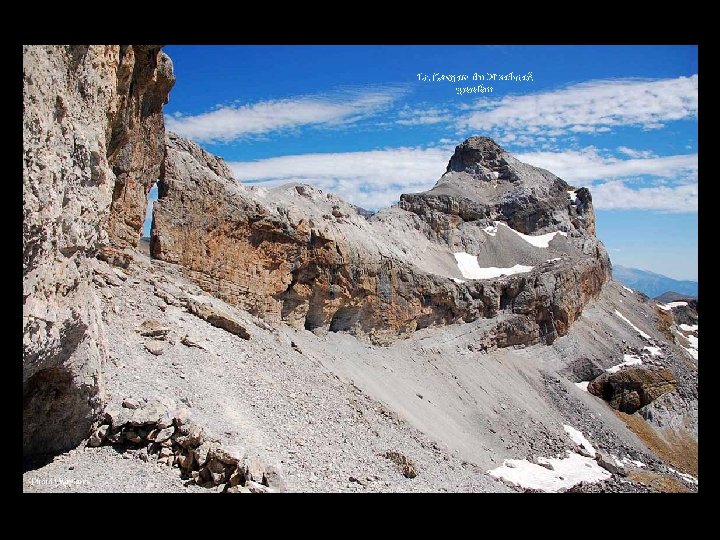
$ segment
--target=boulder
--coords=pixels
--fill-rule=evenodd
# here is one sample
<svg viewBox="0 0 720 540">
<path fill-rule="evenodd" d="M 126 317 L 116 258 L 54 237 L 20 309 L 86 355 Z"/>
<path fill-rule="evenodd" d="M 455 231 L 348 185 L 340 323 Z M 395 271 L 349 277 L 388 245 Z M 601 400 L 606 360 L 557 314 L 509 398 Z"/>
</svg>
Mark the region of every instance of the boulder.
<svg viewBox="0 0 720 540">
<path fill-rule="evenodd" d="M 134 410 L 131 417 L 127 423 L 132 426 L 150 426 L 155 427 L 160 419 L 167 413 L 167 408 L 163 404 L 156 402 L 152 402 L 144 406 Z"/>
<path fill-rule="evenodd" d="M 253 481 L 247 481 L 244 487 L 248 489 L 252 493 L 268 493 L 268 488 L 263 485 Z"/>
<path fill-rule="evenodd" d="M 151 337 L 159 339 L 165 338 L 170 331 L 170 328 L 164 325 L 156 320 L 145 320 L 140 326 L 137 330 L 141 336 L 147 337 Z"/>
<path fill-rule="evenodd" d="M 408 458 L 399 452 L 395 451 L 388 451 L 383 454 L 383 457 L 392 461 L 397 465 L 404 476 L 411 479 L 417 477 L 417 472 L 414 463 Z"/>
<path fill-rule="evenodd" d="M 598 464 L 599 465 L 611 473 L 622 476 L 627 476 L 624 465 L 620 462 L 616 461 L 612 456 L 606 453 L 601 451 L 597 451 L 595 457 Z"/>
<path fill-rule="evenodd" d="M 140 407 L 141 403 L 137 400 L 132 398 L 125 398 L 122 403 L 122 407 L 125 408 L 134 410 Z"/>
<path fill-rule="evenodd" d="M 156 434 L 155 438 L 155 442 L 162 443 L 170 439 L 174 432 L 174 427 L 171 426 L 166 428 L 162 429 Z"/>
<path fill-rule="evenodd" d="M 665 368 L 628 367 L 613 373 L 605 373 L 588 384 L 588 392 L 607 401 L 611 407 L 628 414 L 632 414 L 653 401 L 663 394 L 674 391 L 677 387 L 677 382 L 673 374 Z"/>
<path fill-rule="evenodd" d="M 112 266 L 114 266 L 126 269 L 128 268 L 132 260 L 132 256 L 129 254 L 119 249 L 108 246 L 99 250 L 96 256 L 98 259 L 106 262 Z"/>
<path fill-rule="evenodd" d="M 200 302 L 192 299 L 188 299 L 187 307 L 188 311 L 216 327 L 227 331 L 244 339 L 250 339 L 250 335 L 242 324 L 235 318 L 231 315 L 209 303 Z"/>
<path fill-rule="evenodd" d="M 164 354 L 169 348 L 168 342 L 152 339 L 145 343 L 144 347 L 147 351 L 156 356 Z"/>
<path fill-rule="evenodd" d="M 128 423 L 132 418 L 135 410 L 127 408 L 114 406 L 109 406 L 105 411 L 105 421 L 115 429 L 119 429 Z"/>
<path fill-rule="evenodd" d="M 174 438 L 177 443 L 184 448 L 197 448 L 205 442 L 205 434 L 203 429 L 197 425 L 191 423 L 182 425 L 178 430 Z"/>
<path fill-rule="evenodd" d="M 108 425 L 103 425 L 93 432 L 93 433 L 89 439 L 88 444 L 89 446 L 94 447 L 100 446 L 104 440 L 109 430 L 110 426 Z"/>
</svg>

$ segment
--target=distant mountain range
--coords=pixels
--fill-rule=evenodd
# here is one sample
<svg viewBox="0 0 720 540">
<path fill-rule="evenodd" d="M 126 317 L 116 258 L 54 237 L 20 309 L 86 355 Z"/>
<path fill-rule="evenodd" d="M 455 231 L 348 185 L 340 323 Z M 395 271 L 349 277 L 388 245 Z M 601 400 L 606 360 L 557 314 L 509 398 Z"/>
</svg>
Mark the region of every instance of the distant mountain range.
<svg viewBox="0 0 720 540">
<path fill-rule="evenodd" d="M 690 296 L 696 298 L 698 293 L 698 281 L 690 281 L 676 280 L 666 276 L 643 270 L 632 268 L 624 267 L 620 265 L 613 265 L 613 275 L 615 278 L 629 287 L 641 292 L 652 298 L 658 297 L 669 291 L 671 291 L 683 296 Z"/>
</svg>

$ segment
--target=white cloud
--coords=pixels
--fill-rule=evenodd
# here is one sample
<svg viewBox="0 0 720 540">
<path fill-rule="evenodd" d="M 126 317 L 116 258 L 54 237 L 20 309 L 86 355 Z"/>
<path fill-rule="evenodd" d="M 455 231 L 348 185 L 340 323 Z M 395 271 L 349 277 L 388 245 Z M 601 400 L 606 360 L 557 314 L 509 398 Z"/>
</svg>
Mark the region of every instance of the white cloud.
<svg viewBox="0 0 720 540">
<path fill-rule="evenodd" d="M 534 152 L 516 155 L 519 160 L 551 171 L 571 184 L 580 185 L 585 182 L 605 181 L 591 185 L 591 190 L 595 207 L 601 209 L 638 209 L 659 210 L 671 212 L 696 212 L 698 207 L 698 155 L 694 154 L 628 159 L 624 160 L 612 157 L 604 157 L 592 146 L 579 151 L 551 152 Z M 645 176 L 653 177 L 653 186 L 636 188 L 628 186 L 627 179 Z M 626 155 L 640 155 L 642 152 L 626 148 Z"/>
<path fill-rule="evenodd" d="M 221 106 L 212 111 L 191 116 L 177 115 L 168 115 L 165 119 L 167 129 L 187 138 L 203 142 L 228 142 L 239 138 L 310 125 L 328 125 L 333 126 L 352 123 L 373 115 L 385 109 L 404 92 L 398 88 L 386 88 L 355 92 L 348 92 L 333 96 L 307 96 L 288 99 L 264 101 L 249 104 Z"/>
<path fill-rule="evenodd" d="M 668 156 L 648 158 L 621 159 L 601 156 L 595 147 L 588 147 L 582 150 L 572 150 L 561 152 L 533 152 L 517 154 L 516 157 L 522 161 L 548 170 L 572 184 L 595 180 L 646 175 L 668 178 L 691 175 L 696 177 L 698 166 L 698 154 L 693 154 Z"/>
<path fill-rule="evenodd" d="M 636 189 L 631 189 L 623 181 L 611 181 L 601 184 L 597 184 L 592 188 L 593 202 L 596 207 L 602 209 L 629 209 L 652 210 L 671 212 L 698 212 L 698 183 L 672 187 L 660 186 Z"/>
<path fill-rule="evenodd" d="M 396 123 L 400 125 L 423 125 L 434 124 L 451 121 L 452 117 L 449 110 L 434 107 L 423 109 L 412 109 L 407 107 L 399 111 Z"/>
<path fill-rule="evenodd" d="M 627 79 L 590 81 L 558 90 L 529 95 L 515 96 L 506 96 L 498 100 L 479 99 L 475 105 L 476 110 L 458 120 L 458 128 L 465 129 L 532 135 L 545 134 L 556 135 L 572 133 L 591 133 L 608 131 L 611 126 L 639 126 L 649 130 L 662 127 L 664 122 L 696 117 L 698 112 L 698 75 L 674 79 L 648 80 Z"/>
<path fill-rule="evenodd" d="M 429 190 L 444 172 L 452 149 L 444 146 L 427 148 L 400 148 L 359 152 L 292 155 L 247 162 L 229 162 L 235 177 L 241 182 L 270 186 L 293 182 L 307 183 L 337 194 L 356 205 L 371 209 L 387 207 L 398 201 L 401 194 Z M 623 160 L 611 157 L 603 157 L 593 146 L 580 151 L 524 153 L 516 156 L 522 161 L 548 169 L 572 184 L 579 185 L 593 181 L 602 181 L 591 186 L 595 207 L 602 209 L 645 209 L 678 212 L 697 211 L 697 154 Z M 653 185 L 636 189 L 621 181 L 645 175 L 655 178 L 654 182 L 664 181 L 675 185 Z"/>
<path fill-rule="evenodd" d="M 629 148 L 624 146 L 621 146 L 616 149 L 620 152 L 632 158 L 649 158 L 657 156 L 652 151 L 648 150 L 638 150 Z"/>
<path fill-rule="evenodd" d="M 293 182 L 306 183 L 337 194 L 356 205 L 369 209 L 375 209 L 387 207 L 398 201 L 401 193 L 424 191 L 431 188 L 445 171 L 449 156 L 446 148 L 395 148 L 391 149 L 359 152 L 294 155 L 278 157 L 249 162 L 228 162 L 236 179 L 244 182 L 272 186 Z"/>
</svg>

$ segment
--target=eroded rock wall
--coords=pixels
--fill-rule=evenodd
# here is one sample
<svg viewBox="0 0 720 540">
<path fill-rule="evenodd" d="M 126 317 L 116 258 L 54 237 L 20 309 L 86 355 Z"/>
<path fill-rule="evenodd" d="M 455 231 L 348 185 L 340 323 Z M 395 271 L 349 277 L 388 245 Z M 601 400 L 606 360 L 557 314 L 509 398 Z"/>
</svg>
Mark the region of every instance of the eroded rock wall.
<svg viewBox="0 0 720 540">
<path fill-rule="evenodd" d="M 376 226 L 353 214 L 353 208 L 316 189 L 299 185 L 265 194 L 239 185 L 223 161 L 176 135 L 168 134 L 166 160 L 151 232 L 151 252 L 154 257 L 183 266 L 189 276 L 210 293 L 263 318 L 313 330 L 344 331 L 369 338 L 376 343 L 386 343 L 424 327 L 495 316 L 501 312 L 517 315 L 518 321 L 499 329 L 496 345 L 530 344 L 564 335 L 590 299 L 597 295 L 609 275 L 609 260 L 599 241 L 579 238 L 588 253 L 555 265 L 540 267 L 527 275 L 458 283 L 443 275 L 425 272 L 412 264 L 412 254 L 406 258 L 395 256 Z"/>
<path fill-rule="evenodd" d="M 24 454 L 55 452 L 70 448 L 86 437 L 101 408 L 103 391 L 101 367 L 107 354 L 98 300 L 91 282 L 97 253 L 110 244 L 131 245 L 140 233 L 150 178 L 157 176 L 164 152 L 164 125 L 160 109 L 174 81 L 171 62 L 157 46 L 50 46 L 25 46 L 23 52 L 23 442 Z"/>
</svg>

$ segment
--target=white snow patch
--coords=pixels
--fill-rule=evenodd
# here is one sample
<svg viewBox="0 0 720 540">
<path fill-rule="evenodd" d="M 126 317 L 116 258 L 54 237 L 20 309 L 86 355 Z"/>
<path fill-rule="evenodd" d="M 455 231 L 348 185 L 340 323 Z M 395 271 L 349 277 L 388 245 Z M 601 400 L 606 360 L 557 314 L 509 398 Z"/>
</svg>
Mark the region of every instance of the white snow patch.
<svg viewBox="0 0 720 540">
<path fill-rule="evenodd" d="M 680 324 L 679 327 L 682 330 L 688 332 L 693 332 L 698 331 L 698 325 L 694 325 Z"/>
<path fill-rule="evenodd" d="M 456 252 L 454 255 L 461 273 L 465 278 L 472 279 L 489 279 L 498 277 L 504 274 L 509 275 L 528 272 L 532 270 L 534 266 L 528 266 L 517 264 L 509 268 L 490 267 L 482 268 L 480 267 L 476 256 L 463 252 Z"/>
<path fill-rule="evenodd" d="M 567 192 L 569 195 L 572 201 L 572 204 L 577 204 L 577 198 L 576 191 L 574 190 L 568 190 Z"/>
<path fill-rule="evenodd" d="M 631 464 L 639 468 L 643 468 L 647 466 L 642 462 L 637 460 L 635 460 L 631 459 L 627 457 L 624 457 L 621 461 L 622 464 Z"/>
<path fill-rule="evenodd" d="M 674 469 L 668 466 L 668 470 L 677 475 L 684 480 L 692 484 L 697 485 L 698 485 L 698 479 L 689 474 L 683 473 Z"/>
<path fill-rule="evenodd" d="M 495 236 L 497 232 L 497 225 L 490 225 L 482 229 L 484 232 L 491 236 Z"/>
<path fill-rule="evenodd" d="M 495 179 L 498 179 L 499 177 L 499 172 L 495 171 L 492 171 L 491 173 Z"/>
<path fill-rule="evenodd" d="M 549 242 L 558 234 L 567 237 L 567 233 L 560 231 L 555 231 L 541 235 L 533 236 L 524 234 L 513 229 L 503 222 L 498 222 L 494 222 L 496 226 L 501 225 L 513 232 L 527 242 L 539 248 L 546 248 L 549 246 Z"/>
<path fill-rule="evenodd" d="M 621 363 L 606 369 L 607 372 L 612 373 L 616 373 L 624 366 L 638 365 L 642 364 L 642 360 L 636 355 L 625 354 L 624 357 L 623 362 Z"/>
<path fill-rule="evenodd" d="M 690 346 L 691 347 L 687 348 L 681 345 L 680 346 L 687 352 L 696 360 L 698 360 L 698 338 L 692 335 L 685 335 L 680 332 L 675 331 L 676 334 L 683 337 L 689 341 Z"/>
<path fill-rule="evenodd" d="M 592 445 L 582 433 L 578 430 L 568 425 L 563 425 L 566 432 L 575 443 L 583 448 L 591 457 L 595 457 L 596 451 Z"/>
<path fill-rule="evenodd" d="M 644 338 L 649 340 L 651 339 L 649 335 L 645 333 L 638 328 L 625 317 L 617 310 L 615 310 L 615 314 L 623 320 L 635 330 L 638 332 L 640 336 Z"/>
<path fill-rule="evenodd" d="M 642 348 L 645 349 L 649 351 L 652 357 L 653 356 L 663 356 L 662 352 L 660 347 L 656 347 L 646 346 Z"/>
<path fill-rule="evenodd" d="M 582 390 L 587 392 L 588 390 L 588 386 L 590 381 L 584 381 L 580 382 L 574 383 L 576 386 Z"/>
<path fill-rule="evenodd" d="M 516 486 L 548 492 L 555 492 L 572 487 L 582 482 L 596 482 L 608 479 L 612 476 L 609 472 L 599 466 L 593 458 L 582 456 L 574 452 L 567 451 L 567 457 L 561 459 L 553 458 L 538 458 L 539 461 L 550 466 L 552 470 L 524 459 L 506 459 L 500 467 L 486 472 L 492 476 Z"/>
<path fill-rule="evenodd" d="M 664 310 L 668 311 L 675 307 L 681 307 L 686 306 L 689 304 L 687 302 L 679 301 L 677 302 L 672 302 L 665 304 L 656 304 L 658 307 Z"/>
<path fill-rule="evenodd" d="M 555 258 L 549 259 L 545 262 L 554 262 L 559 261 L 563 258 L 561 257 L 557 257 Z"/>
<path fill-rule="evenodd" d="M 632 293 L 636 292 L 634 290 L 623 285 L 622 284 L 622 288 Z"/>
<path fill-rule="evenodd" d="M 456 283 L 465 283 L 465 280 L 464 280 L 457 278 L 450 278 Z"/>
</svg>

